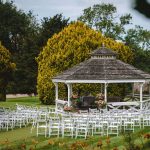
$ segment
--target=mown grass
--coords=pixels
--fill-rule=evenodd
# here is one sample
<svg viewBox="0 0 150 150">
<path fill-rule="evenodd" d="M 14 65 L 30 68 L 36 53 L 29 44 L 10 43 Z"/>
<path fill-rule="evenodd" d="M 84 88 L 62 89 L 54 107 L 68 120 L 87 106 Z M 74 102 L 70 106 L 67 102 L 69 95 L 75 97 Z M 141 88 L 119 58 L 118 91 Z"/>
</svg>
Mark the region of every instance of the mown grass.
<svg viewBox="0 0 150 150">
<path fill-rule="evenodd" d="M 55 150 L 78 150 L 82 149 L 89 150 L 95 150 L 99 149 L 108 150 L 114 150 L 112 149 L 116 148 L 119 150 L 125 150 L 125 147 L 129 146 L 127 141 L 126 143 L 124 139 L 125 135 L 121 134 L 120 136 L 111 136 L 108 143 L 108 140 L 106 136 L 102 136 L 98 135 L 91 137 L 93 136 L 88 136 L 87 140 L 83 138 L 74 139 L 67 137 L 63 138 L 61 137 L 57 138 L 56 136 L 48 138 L 50 137 L 45 138 L 44 135 L 42 135 L 38 137 L 36 136 L 36 132 L 35 128 L 31 134 L 30 131 L 30 127 L 26 127 L 24 128 L 19 128 L 12 131 L 11 130 L 7 132 L 0 132 L 0 149 L 19 150 L 23 149 L 24 145 L 25 146 L 27 150 L 37 149 L 38 150 L 46 150 L 50 149 Z M 145 140 L 143 134 L 150 132 L 150 128 L 146 128 L 143 130 L 137 129 L 135 133 L 132 134 L 132 139 L 135 144 L 140 147 L 142 147 L 142 142 L 143 142 L 145 146 L 142 150 L 149 150 L 150 146 L 150 140 L 146 139 Z M 101 149 L 98 143 L 102 143 Z"/>
<path fill-rule="evenodd" d="M 0 102 L 0 107 L 5 107 L 6 108 L 11 107 L 9 108 L 14 108 L 16 105 L 17 104 L 28 106 L 35 106 L 39 107 L 42 106 L 46 106 L 42 104 L 41 103 L 38 97 L 36 96 L 31 96 L 33 97 L 29 97 L 15 98 L 9 98 L 5 101 L 7 102 Z M 46 105 L 49 106 L 51 105 Z M 50 106 L 53 107 L 55 106 Z"/>
</svg>

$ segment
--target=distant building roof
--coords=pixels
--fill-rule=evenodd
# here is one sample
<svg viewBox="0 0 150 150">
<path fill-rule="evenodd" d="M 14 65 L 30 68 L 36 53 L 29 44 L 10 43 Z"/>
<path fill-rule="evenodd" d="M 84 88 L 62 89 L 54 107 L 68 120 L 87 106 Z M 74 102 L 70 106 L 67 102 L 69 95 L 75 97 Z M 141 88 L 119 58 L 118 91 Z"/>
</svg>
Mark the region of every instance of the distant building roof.
<svg viewBox="0 0 150 150">
<path fill-rule="evenodd" d="M 91 54 L 91 58 L 69 69 L 61 73 L 52 79 L 55 80 L 61 80 L 66 81 L 70 80 L 71 81 L 75 80 L 76 81 L 80 80 L 84 81 L 91 80 L 101 80 L 99 81 L 106 80 L 149 80 L 150 78 L 150 74 L 144 72 L 132 66 L 117 59 L 116 58 L 116 53 L 111 50 L 104 47 L 103 47 L 96 50 Z"/>
</svg>

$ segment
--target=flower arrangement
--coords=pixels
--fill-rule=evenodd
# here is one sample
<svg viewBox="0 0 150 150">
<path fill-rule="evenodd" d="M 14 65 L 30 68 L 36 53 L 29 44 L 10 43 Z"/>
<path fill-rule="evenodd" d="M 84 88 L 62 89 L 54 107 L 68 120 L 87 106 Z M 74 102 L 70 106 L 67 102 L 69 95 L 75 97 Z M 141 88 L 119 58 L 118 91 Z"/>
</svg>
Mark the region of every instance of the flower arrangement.
<svg viewBox="0 0 150 150">
<path fill-rule="evenodd" d="M 65 105 L 64 107 L 64 111 L 72 111 L 74 109 L 72 108 L 74 107 Z"/>
<path fill-rule="evenodd" d="M 97 95 L 95 103 L 97 104 L 98 108 L 105 108 L 106 106 L 106 102 L 104 100 L 104 95 L 101 93 Z"/>
<path fill-rule="evenodd" d="M 97 100 L 99 101 L 95 101 L 95 102 L 99 108 L 105 108 L 106 106 L 106 102 L 102 100 Z"/>
</svg>

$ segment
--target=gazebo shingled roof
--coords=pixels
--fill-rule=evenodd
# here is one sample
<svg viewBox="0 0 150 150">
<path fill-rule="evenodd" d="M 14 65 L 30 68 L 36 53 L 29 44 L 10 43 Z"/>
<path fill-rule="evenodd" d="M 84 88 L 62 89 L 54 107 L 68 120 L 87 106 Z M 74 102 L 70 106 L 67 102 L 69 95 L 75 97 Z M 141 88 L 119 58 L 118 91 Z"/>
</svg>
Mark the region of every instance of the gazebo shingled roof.
<svg viewBox="0 0 150 150">
<path fill-rule="evenodd" d="M 144 72 L 134 67 L 133 66 L 123 62 L 120 60 L 116 59 L 116 53 L 105 47 L 103 47 L 96 50 L 91 54 L 91 58 L 69 69 L 65 71 L 52 79 L 55 80 L 79 80 L 137 80 L 135 79 L 139 80 L 141 79 L 146 80 L 150 80 L 150 74 Z"/>
</svg>

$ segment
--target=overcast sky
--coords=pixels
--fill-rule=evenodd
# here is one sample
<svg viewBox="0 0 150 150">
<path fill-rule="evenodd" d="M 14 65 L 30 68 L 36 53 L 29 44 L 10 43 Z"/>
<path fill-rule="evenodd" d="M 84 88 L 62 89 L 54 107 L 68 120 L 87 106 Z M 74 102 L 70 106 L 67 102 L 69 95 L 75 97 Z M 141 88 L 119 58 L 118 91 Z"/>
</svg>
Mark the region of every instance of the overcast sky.
<svg viewBox="0 0 150 150">
<path fill-rule="evenodd" d="M 82 10 L 86 8 L 95 4 L 99 4 L 103 2 L 112 3 L 117 7 L 117 10 L 119 15 L 128 13 L 132 13 L 131 14 L 133 18 L 133 24 L 139 25 L 144 27 L 145 28 L 150 30 L 150 19 L 147 19 L 146 17 L 139 13 L 135 10 L 133 8 L 134 3 L 132 2 L 135 0 L 13 0 L 15 4 L 18 8 L 23 10 L 26 11 L 32 10 L 34 15 L 37 15 L 37 19 L 40 21 L 43 17 L 51 17 L 59 13 L 63 13 L 63 14 L 66 18 L 70 17 L 71 20 L 74 20 L 82 14 Z"/>
</svg>

